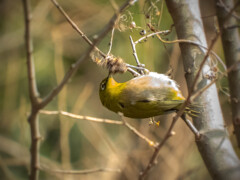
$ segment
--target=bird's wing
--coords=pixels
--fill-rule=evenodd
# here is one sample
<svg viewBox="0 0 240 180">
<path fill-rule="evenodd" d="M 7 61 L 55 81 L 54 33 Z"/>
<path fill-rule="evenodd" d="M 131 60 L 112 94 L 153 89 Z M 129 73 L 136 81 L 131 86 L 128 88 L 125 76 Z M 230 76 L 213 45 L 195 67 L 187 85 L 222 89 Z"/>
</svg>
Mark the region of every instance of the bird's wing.
<svg viewBox="0 0 240 180">
<path fill-rule="evenodd" d="M 184 97 L 180 98 L 177 96 L 182 94 L 181 93 L 177 86 L 177 85 L 174 81 L 169 78 L 168 79 L 158 78 L 146 75 L 147 76 L 142 76 L 132 79 L 127 82 L 125 87 L 123 90 L 124 95 L 125 95 L 132 98 L 136 98 L 135 100 L 174 100 L 185 99 L 183 98 Z M 164 74 L 164 78 L 167 77 Z"/>
</svg>

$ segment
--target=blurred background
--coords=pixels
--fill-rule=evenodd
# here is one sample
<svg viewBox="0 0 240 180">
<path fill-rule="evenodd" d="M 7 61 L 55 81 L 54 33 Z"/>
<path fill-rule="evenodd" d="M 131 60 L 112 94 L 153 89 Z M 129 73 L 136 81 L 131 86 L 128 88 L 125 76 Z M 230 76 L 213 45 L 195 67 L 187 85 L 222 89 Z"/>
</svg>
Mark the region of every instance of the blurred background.
<svg viewBox="0 0 240 180">
<path fill-rule="evenodd" d="M 41 164 L 51 169 L 76 170 L 99 168 L 121 169 L 121 172 L 102 172 L 84 175 L 65 175 L 40 171 L 40 179 L 137 179 L 139 172 L 145 168 L 153 152 L 154 149 L 124 126 L 92 122 L 84 120 L 77 120 L 59 115 L 52 115 L 40 114 L 39 118 L 41 137 L 40 154 Z M 0 131 L 0 179 L 27 179 L 29 172 L 29 163 L 30 131 L 27 119 L 30 109 L 27 80 L 26 57 L 24 42 L 24 21 L 21 1 L 15 1 L 0 0 Z M 34 48 L 34 57 L 37 85 L 41 97 L 45 97 L 61 80 L 69 67 L 85 53 L 89 46 L 73 29 L 52 3 L 48 0 L 31 0 L 32 21 L 31 25 L 32 37 Z M 108 74 L 107 70 L 96 65 L 89 56 L 89 60 L 83 62 L 78 70 L 58 96 L 47 106 L 44 110 L 65 111 L 80 115 L 117 120 L 122 120 L 119 116 L 103 107 L 99 99 L 98 92 L 99 84 Z M 157 164 L 148 175 L 148 179 L 211 179 L 194 143 L 194 136 L 180 119 L 174 128 L 176 135 L 170 138 L 160 152 Z M 151 33 L 146 24 L 150 22 L 159 30 L 168 30 L 173 23 L 164 2 L 160 0 L 145 1 L 139 0 L 135 5 L 127 9 L 122 15 L 115 31 L 111 53 L 124 59 L 128 64 L 136 65 L 132 52 L 129 35 L 135 40 L 141 38 L 140 31 L 145 30 L 147 34 Z M 103 29 L 114 14 L 114 7 L 119 7 L 126 1 L 120 0 L 85 0 L 77 1 L 71 0 L 67 1 L 59 0 L 60 4 L 83 32 L 91 39 Z M 173 69 L 173 77 L 178 83 L 186 98 L 187 91 L 179 48 L 178 44 L 164 44 L 154 37 L 137 45 L 137 52 L 140 60 L 149 70 L 161 73 L 166 73 L 171 65 Z M 174 114 L 156 117 L 156 120 L 160 120 L 160 126 L 149 125 L 149 119 L 127 119 L 125 120 L 147 137 L 157 142 L 161 141 L 169 126 Z M 214 2 L 203 0 L 201 2 L 202 14 L 207 38 L 210 42 L 216 26 Z M 227 80 L 223 77 L 217 84 L 223 112 L 230 135 L 232 137 L 232 125 L 231 124 Z M 97 45 L 103 52 L 108 53 L 111 32 Z M 129 72 L 119 75 L 115 75 L 116 81 L 123 82 L 133 77 Z M 221 43 L 219 39 L 215 46 L 214 51 L 223 59 Z M 174 29 L 168 36 L 164 36 L 164 40 L 172 40 L 177 38 Z M 131 23 L 136 22 L 136 28 L 132 28 Z M 236 148 L 236 141 L 232 138 L 232 143 Z"/>
</svg>

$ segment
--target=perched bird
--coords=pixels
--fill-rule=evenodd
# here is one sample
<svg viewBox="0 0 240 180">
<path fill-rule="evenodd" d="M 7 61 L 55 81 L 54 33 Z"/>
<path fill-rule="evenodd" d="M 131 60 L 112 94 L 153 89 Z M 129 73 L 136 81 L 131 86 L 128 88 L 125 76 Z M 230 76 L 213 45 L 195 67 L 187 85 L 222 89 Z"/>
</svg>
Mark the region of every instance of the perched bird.
<svg viewBox="0 0 240 180">
<path fill-rule="evenodd" d="M 147 118 L 152 117 L 164 114 L 173 111 L 179 110 L 185 99 L 180 91 L 176 82 L 165 75 L 154 72 L 150 72 L 149 74 L 136 77 L 126 82 L 120 83 L 116 82 L 113 78 L 111 74 L 100 83 L 99 93 L 100 99 L 103 105 L 110 110 L 118 113 L 122 113 L 124 116 L 132 118 Z"/>
</svg>

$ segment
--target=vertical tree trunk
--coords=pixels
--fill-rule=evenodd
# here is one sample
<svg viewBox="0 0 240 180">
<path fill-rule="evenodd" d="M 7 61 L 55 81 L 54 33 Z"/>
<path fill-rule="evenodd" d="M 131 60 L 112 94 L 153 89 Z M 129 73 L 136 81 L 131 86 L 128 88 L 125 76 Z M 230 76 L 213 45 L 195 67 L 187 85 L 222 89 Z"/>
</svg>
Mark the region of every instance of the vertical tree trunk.
<svg viewBox="0 0 240 180">
<path fill-rule="evenodd" d="M 219 102 L 216 86 L 213 85 L 205 91 L 197 100 L 202 107 L 198 107 L 198 111 L 202 113 L 197 117 L 193 118 L 194 123 L 202 135 L 201 139 L 197 143 L 198 148 L 205 163 L 213 179 L 240 179 L 240 162 L 233 149 L 226 130 L 224 127 L 223 119 Z M 178 37 L 180 39 L 189 39 L 205 46 L 207 46 L 200 13 L 198 1 L 196 0 L 167 0 L 166 2 L 170 13 L 173 19 Z M 180 46 L 185 70 L 188 89 L 191 89 L 195 76 L 199 69 L 199 65 L 203 60 L 205 55 L 200 48 L 192 44 L 182 43 Z M 202 88 L 211 82 L 211 81 L 203 77 L 204 69 L 210 70 L 207 62 L 204 67 L 201 75 L 199 78 L 198 88 Z"/>
<path fill-rule="evenodd" d="M 228 68 L 232 67 L 230 66 L 235 66 L 235 69 L 228 74 L 230 92 L 231 102 L 232 116 L 232 120 L 234 128 L 234 132 L 236 136 L 238 144 L 238 147 L 240 147 L 240 63 L 239 65 L 240 57 L 240 42 L 238 28 L 231 28 L 231 26 L 237 25 L 237 22 L 234 16 L 234 12 L 230 12 L 234 7 L 234 1 L 232 0 L 223 0 L 221 1 L 225 4 L 220 4 L 216 1 L 217 8 L 217 12 L 218 20 L 220 28 L 222 35 L 222 41 L 224 52 L 226 63 Z M 226 5 L 227 9 L 223 6 Z"/>
</svg>

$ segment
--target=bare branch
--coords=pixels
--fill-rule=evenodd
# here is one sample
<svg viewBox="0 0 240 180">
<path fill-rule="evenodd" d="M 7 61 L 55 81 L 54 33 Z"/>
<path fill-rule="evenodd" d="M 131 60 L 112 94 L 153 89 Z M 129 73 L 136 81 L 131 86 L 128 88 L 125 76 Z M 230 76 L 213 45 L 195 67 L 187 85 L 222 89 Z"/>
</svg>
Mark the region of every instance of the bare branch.
<svg viewBox="0 0 240 180">
<path fill-rule="evenodd" d="M 124 123 L 120 121 L 107 119 L 95 118 L 96 117 L 84 116 L 78 115 L 63 111 L 53 111 L 41 110 L 40 113 L 48 115 L 58 115 L 58 114 L 66 116 L 72 118 L 80 120 L 84 120 L 96 122 L 101 123 L 114 124 L 119 125 L 123 125 Z"/>
<path fill-rule="evenodd" d="M 227 21 L 229 17 L 230 18 L 232 16 L 238 20 L 240 20 L 240 17 L 234 12 L 237 7 L 239 6 L 240 2 L 240 1 L 237 1 L 236 3 L 231 9 L 228 7 L 226 5 L 222 0 L 218 0 L 218 4 L 216 4 L 220 7 L 224 8 L 224 9 L 228 14 L 225 19 L 224 21 Z"/>
<path fill-rule="evenodd" d="M 201 134 L 200 133 L 192 123 L 189 119 L 187 119 L 186 115 L 184 112 L 181 116 L 181 117 L 192 132 L 195 136 L 195 137 L 198 141 L 201 137 Z"/>
<path fill-rule="evenodd" d="M 40 103 L 38 101 L 39 94 L 37 88 L 35 76 L 35 72 L 34 61 L 32 54 L 33 50 L 33 46 L 32 44 L 30 26 L 31 18 L 29 2 L 28 0 L 22 0 L 23 4 L 24 12 L 25 30 L 25 39 L 26 49 L 27 61 L 27 65 L 28 79 L 29 93 L 32 106 L 33 105 Z"/>
<path fill-rule="evenodd" d="M 220 34 L 219 32 L 218 32 L 212 41 L 208 49 L 208 50 L 205 55 L 203 60 L 202 61 L 200 65 L 197 73 L 193 82 L 191 89 L 189 90 L 189 94 L 187 100 L 187 101 L 191 102 L 190 101 L 191 96 L 195 89 L 198 81 L 199 79 L 199 77 L 202 72 L 204 65 L 208 59 L 210 53 L 218 38 Z"/>
<path fill-rule="evenodd" d="M 115 11 L 115 15 L 111 18 L 109 22 L 101 32 L 99 33 L 98 38 L 99 39 L 101 39 L 106 36 L 107 33 L 114 27 L 116 22 L 117 22 L 118 19 L 120 14 L 126 10 L 124 9 L 126 9 L 130 6 L 134 5 L 137 1 L 138 0 L 127 0 L 119 9 L 116 13 Z"/>
<path fill-rule="evenodd" d="M 202 71 L 203 66 L 207 60 L 208 57 L 219 35 L 219 32 L 216 37 L 212 42 L 205 56 L 204 57 L 203 61 L 202 61 L 197 74 L 194 81 L 191 91 L 190 90 L 186 100 L 176 115 L 173 119 L 172 123 L 164 138 L 161 143 L 156 148 L 145 170 L 140 173 L 139 179 L 143 179 L 147 174 L 149 171 L 153 166 L 158 156 L 159 152 L 161 148 L 167 140 L 171 135 L 172 130 L 175 124 L 179 117 L 181 117 L 190 129 L 195 135 L 196 139 L 199 140 L 201 136 L 197 129 L 193 125 L 188 119 L 186 119 L 184 112 L 186 107 L 187 107 L 190 102 L 190 99 L 196 84 L 198 80 L 199 76 Z"/>
<path fill-rule="evenodd" d="M 127 122 L 125 121 L 123 117 L 122 116 L 122 120 L 125 126 L 128 128 L 139 137 L 145 141 L 151 146 L 156 148 L 158 144 L 159 143 L 156 143 L 153 141 L 149 139 L 138 131 L 132 126 Z"/>
<path fill-rule="evenodd" d="M 125 126 L 132 131 L 132 132 L 145 141 L 151 146 L 156 147 L 158 143 L 156 143 L 145 136 L 138 131 L 132 126 L 123 119 L 125 118 L 122 118 L 122 121 L 112 120 L 108 119 L 96 118 L 97 117 L 84 116 L 78 115 L 63 111 L 53 111 L 41 110 L 40 113 L 48 115 L 57 115 L 59 114 L 68 117 L 80 120 L 85 120 L 100 123 L 104 123 L 118 125 L 123 125 Z"/>
<path fill-rule="evenodd" d="M 29 178 L 32 180 L 37 180 L 38 178 L 39 155 L 39 141 L 41 137 L 40 138 L 39 124 L 38 117 L 39 105 L 37 88 L 35 76 L 35 69 L 32 54 L 33 49 L 31 40 L 30 21 L 31 16 L 30 13 L 30 4 L 28 0 L 22 0 L 23 6 L 25 25 L 25 41 L 26 45 L 27 61 L 28 81 L 29 88 L 29 92 L 31 104 L 31 112 L 29 116 L 28 117 L 28 121 L 30 125 L 31 135 L 31 146 L 30 151 L 31 153 L 30 174 Z"/>
<path fill-rule="evenodd" d="M 133 5 L 135 2 L 136 1 L 128 0 L 122 5 L 118 11 L 118 14 L 117 14 L 114 15 L 109 22 L 104 28 L 100 34 L 97 37 L 94 42 L 94 43 L 87 41 L 90 41 L 78 27 L 73 22 L 65 12 L 55 0 L 52 0 L 53 3 L 57 6 L 60 11 L 65 17 L 73 28 L 88 42 L 91 46 L 85 54 L 75 63 L 71 65 L 71 66 L 65 75 L 63 79 L 60 84 L 51 91 L 42 101 L 40 105 L 41 105 L 41 108 L 43 108 L 57 95 L 68 81 L 77 70 L 79 67 L 82 61 L 85 61 L 89 56 L 93 49 L 96 49 L 96 44 L 102 40 L 114 26 L 118 18 L 118 15 L 119 14 L 123 12 L 129 5 Z M 106 57 L 106 55 L 105 54 L 100 52 L 100 49 L 99 52 Z M 134 70 L 131 69 L 130 71 L 128 68 L 129 72 L 133 72 Z"/>
<path fill-rule="evenodd" d="M 159 152 L 161 148 L 167 140 L 171 135 L 172 130 L 175 124 L 179 117 L 183 117 L 182 118 L 187 125 L 195 135 L 196 139 L 200 139 L 200 134 L 193 124 L 187 119 L 186 118 L 184 114 L 185 109 L 188 105 L 190 103 L 190 99 L 200 74 L 201 71 L 202 73 L 202 69 L 205 62 L 206 62 L 210 52 L 213 46 L 214 45 L 219 34 L 218 33 L 215 39 L 214 39 L 209 48 L 208 51 L 204 57 L 204 59 L 201 63 L 200 67 L 194 81 L 192 89 L 189 93 L 188 97 L 176 115 L 173 119 L 172 123 L 164 138 L 161 143 L 156 148 L 145 170 L 140 173 L 139 179 L 143 179 L 147 174 L 152 167 L 153 167 L 154 163 L 158 156 Z"/>
<path fill-rule="evenodd" d="M 100 54 L 105 58 L 106 56 L 102 51 L 98 49 L 92 41 L 81 31 L 78 27 L 71 19 L 64 10 L 59 4 L 56 0 L 51 0 L 53 3 L 61 13 L 66 19 L 76 32 L 78 32 L 83 39 L 91 46 Z"/>
<path fill-rule="evenodd" d="M 157 145 L 152 156 L 151 156 L 150 160 L 148 164 L 144 170 L 140 172 L 139 176 L 139 180 L 145 179 L 144 178 L 155 164 L 156 164 L 156 162 L 159 152 L 168 139 L 173 135 L 175 135 L 175 132 L 172 131 L 175 124 L 177 120 L 177 118 L 173 118 L 172 122 L 168 130 L 160 144 Z"/>
<path fill-rule="evenodd" d="M 194 41 L 187 39 L 179 39 L 171 41 L 167 41 L 161 38 L 162 37 L 158 34 L 162 34 L 163 33 L 158 33 L 153 26 L 149 23 L 148 24 L 149 28 L 155 33 L 149 34 L 149 36 L 152 35 L 150 36 L 156 35 L 161 42 L 169 44 L 176 43 L 187 43 L 195 45 L 199 47 L 202 51 L 202 52 L 206 52 L 201 49 L 202 48 L 206 50 L 210 49 L 209 48 L 195 41 Z M 210 53 L 211 54 L 216 58 L 225 70 L 227 69 L 225 64 L 222 60 L 215 52 L 211 50 Z M 160 32 L 162 32 L 161 30 Z"/>
<path fill-rule="evenodd" d="M 203 106 L 195 108 L 201 113 L 201 116 L 193 117 L 194 124 L 201 133 L 201 138 L 196 142 L 200 153 L 213 179 L 239 179 L 240 175 L 239 170 L 240 165 L 239 160 L 232 146 L 225 129 L 217 92 L 216 86 L 212 85 L 209 89 L 196 100 Z M 186 0 L 179 1 L 175 0 L 168 0 L 166 3 L 175 25 L 177 34 L 179 39 L 188 39 L 190 38 L 206 46 L 207 44 L 202 22 L 198 1 Z M 180 46 L 182 54 L 184 67 L 189 91 L 193 86 L 198 69 L 194 66 L 194 62 L 199 62 L 203 61 L 205 55 L 197 48 L 189 44 L 181 44 Z M 202 88 L 211 82 L 203 76 L 200 76 L 200 83 L 198 84 L 198 88 Z M 195 56 L 197 52 L 200 55 Z"/>
<path fill-rule="evenodd" d="M 210 83 L 206 86 L 194 93 L 191 97 L 191 101 L 195 101 L 193 100 L 195 99 L 199 96 L 210 87 L 218 80 L 222 78 L 235 69 L 240 63 L 240 61 L 238 61 L 235 63 L 230 67 L 229 67 L 225 73 L 220 75 L 219 77 L 214 79 L 215 80 L 210 81 L 212 82 Z"/>
<path fill-rule="evenodd" d="M 169 31 L 171 30 L 165 30 L 163 31 L 158 31 L 147 35 L 142 37 L 141 38 L 134 42 L 134 44 L 137 44 L 143 42 L 143 40 L 145 40 L 150 37 L 154 36 L 158 34 L 162 34 L 165 35 L 171 32 Z"/>
<path fill-rule="evenodd" d="M 110 54 L 112 47 L 113 40 L 115 29 L 113 26 L 111 36 L 109 44 L 109 48 L 108 52 L 106 56 L 108 56 Z"/>
<path fill-rule="evenodd" d="M 143 66 L 140 62 L 137 55 L 135 44 L 133 41 L 132 37 L 130 36 L 129 36 L 133 51 L 133 55 L 136 61 L 138 67 L 142 67 Z M 143 75 L 145 73 L 141 70 L 138 70 L 139 73 Z"/>
<path fill-rule="evenodd" d="M 88 59 L 89 55 L 92 50 L 92 48 L 90 48 L 76 63 L 71 65 L 69 69 L 62 80 L 61 83 L 54 88 L 42 101 L 40 105 L 41 105 L 41 109 L 45 107 L 62 89 L 72 76 L 77 70 L 79 67 L 82 61 L 86 61 L 84 60 Z"/>
<path fill-rule="evenodd" d="M 128 71 L 135 77 L 139 76 L 141 75 L 130 67 L 128 67 Z"/>
<path fill-rule="evenodd" d="M 224 9 L 226 8 L 217 6 L 217 12 L 218 20 L 221 32 L 222 32 L 222 41 L 224 53 L 225 58 L 227 66 L 230 70 L 233 66 L 235 70 L 229 71 L 228 72 L 228 76 L 230 93 L 231 101 L 232 119 L 232 123 L 234 128 L 234 133 L 236 137 L 239 149 L 240 147 L 240 110 L 239 112 L 240 106 L 240 76 L 239 53 L 240 42 L 239 33 L 239 29 L 234 28 L 236 29 L 230 28 L 232 29 L 228 28 L 234 26 L 238 23 L 237 22 L 235 18 L 231 16 L 234 13 L 234 9 L 239 5 L 240 1 L 238 0 L 234 6 L 235 1 L 231 0 L 218 0 L 228 7 L 232 9 L 229 12 Z"/>
<path fill-rule="evenodd" d="M 84 175 L 96 173 L 103 172 L 111 172 L 120 173 L 121 171 L 120 169 L 104 168 L 87 169 L 85 170 L 65 170 L 55 169 L 51 169 L 51 168 L 44 165 L 41 165 L 39 169 L 46 172 L 53 173 L 67 174 L 78 175 Z"/>
</svg>

